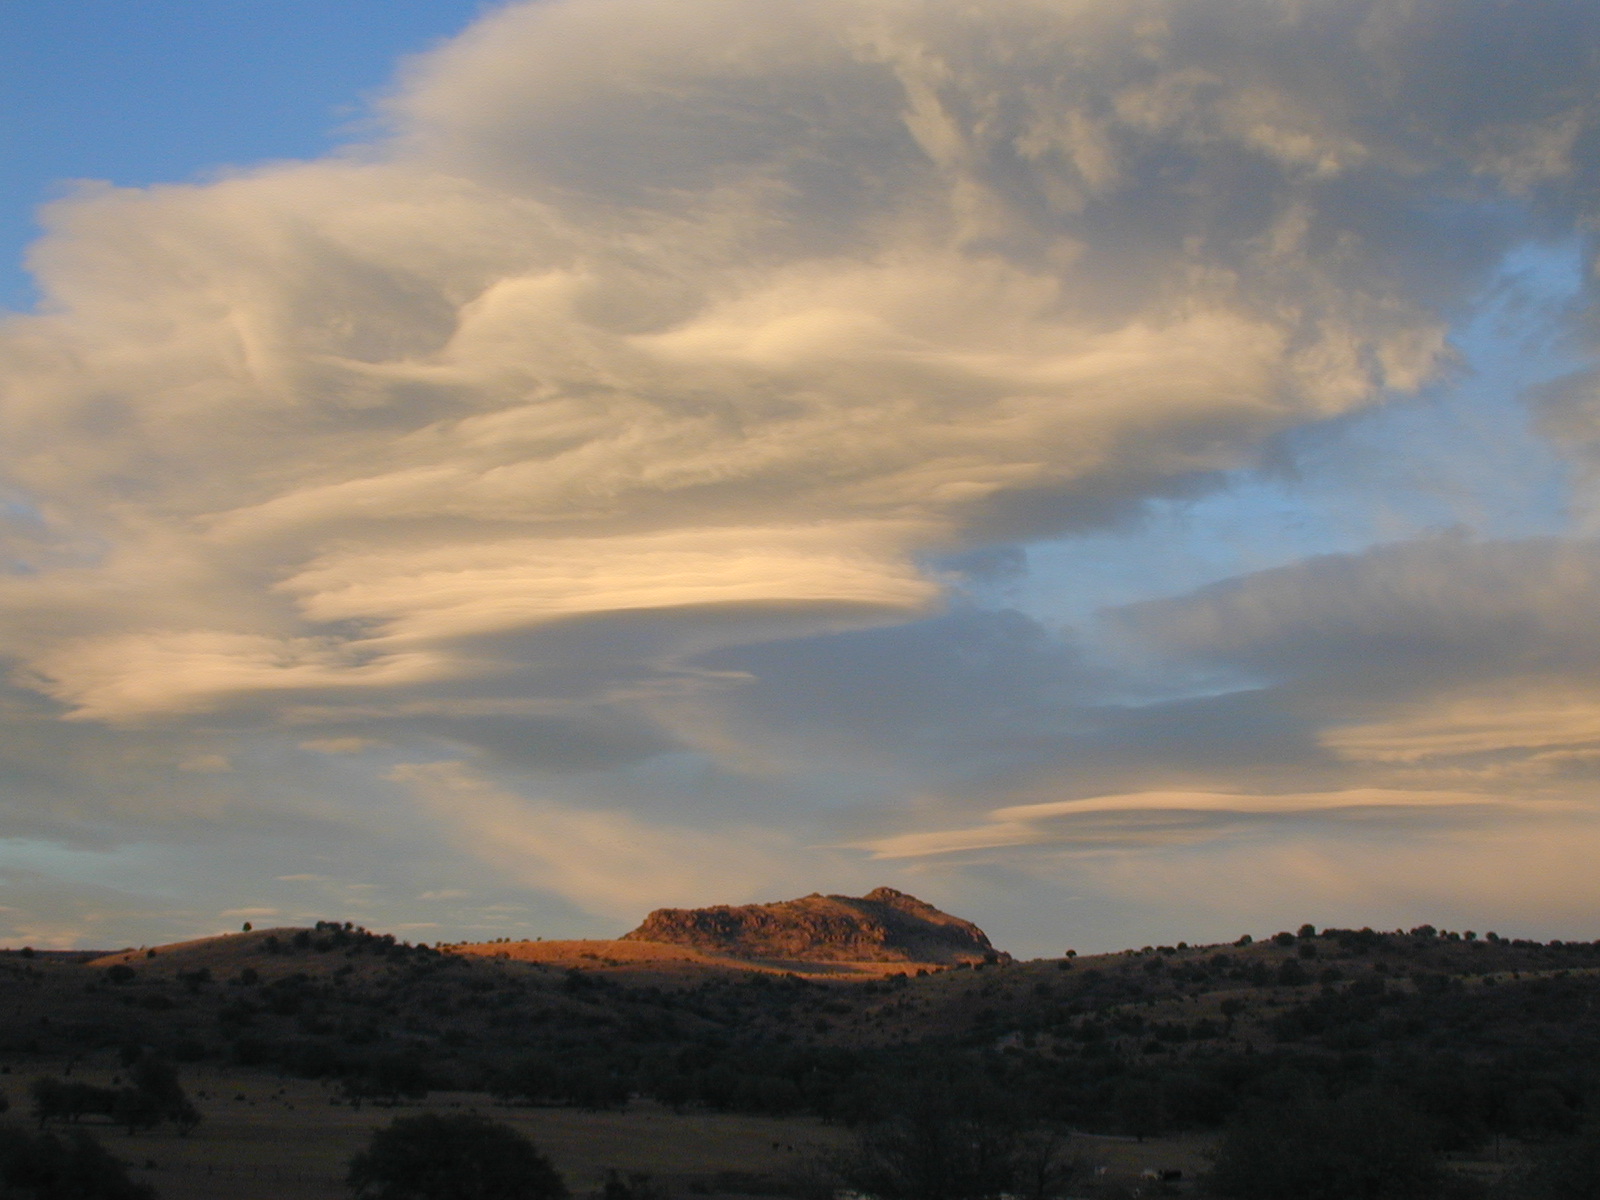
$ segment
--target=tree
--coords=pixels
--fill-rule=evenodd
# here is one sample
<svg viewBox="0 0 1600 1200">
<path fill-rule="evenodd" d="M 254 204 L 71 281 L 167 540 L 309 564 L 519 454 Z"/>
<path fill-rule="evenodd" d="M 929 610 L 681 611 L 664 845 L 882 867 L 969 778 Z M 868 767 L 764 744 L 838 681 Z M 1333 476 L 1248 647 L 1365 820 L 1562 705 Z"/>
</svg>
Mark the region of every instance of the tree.
<svg viewBox="0 0 1600 1200">
<path fill-rule="evenodd" d="M 1116 1089 L 1114 1095 L 1114 1109 L 1121 1132 L 1134 1136 L 1141 1144 L 1146 1137 L 1161 1133 L 1165 1123 L 1165 1107 L 1163 1090 L 1159 1083 L 1151 1080 L 1134 1078 L 1123 1081 Z"/>
<path fill-rule="evenodd" d="M 1222 1000 L 1220 1010 L 1226 1019 L 1225 1032 L 1231 1033 L 1236 1019 L 1239 1014 L 1245 1011 L 1248 1006 L 1243 999 L 1231 996 Z"/>
<path fill-rule="evenodd" d="M 139 1128 L 153 1127 L 163 1120 L 171 1120 L 185 1136 L 201 1119 L 201 1115 L 184 1093 L 173 1066 L 161 1060 L 146 1056 L 137 1060 L 133 1073 L 133 1087 L 103 1088 L 75 1080 L 66 1082 L 48 1077 L 36 1079 L 29 1089 L 34 1102 L 34 1113 L 41 1127 L 52 1119 L 76 1123 L 84 1116 L 98 1115 L 127 1126 L 130 1134 Z"/>
<path fill-rule="evenodd" d="M 1247 1109 L 1225 1135 L 1206 1185 L 1212 1194 L 1237 1200 L 1279 1200 L 1292 1196 L 1302 1200 L 1421 1200 L 1443 1194 L 1451 1180 L 1436 1164 L 1429 1131 L 1418 1115 L 1380 1093 L 1356 1091 L 1334 1102 L 1306 1096 Z"/>
<path fill-rule="evenodd" d="M 184 1136 L 201 1122 L 201 1115 L 186 1095 L 179 1081 L 176 1069 L 170 1063 L 147 1054 L 137 1061 L 133 1069 L 133 1082 L 136 1090 L 150 1098 L 159 1117 L 172 1121 Z"/>
<path fill-rule="evenodd" d="M 596 1111 L 625 1107 L 632 1091 L 630 1080 L 614 1071 L 610 1064 L 601 1059 L 560 1061 L 544 1055 L 531 1055 L 514 1062 L 491 1081 L 490 1092 L 501 1103 L 525 1102 L 533 1105 L 548 1104 L 573 1105 Z M 735 1078 L 741 1084 L 748 1082 L 742 1075 Z"/>
<path fill-rule="evenodd" d="M 64 1138 L 48 1133 L 32 1135 L 16 1127 L 0 1127 L 0 1197 L 26 1197 L 30 1200 L 155 1200 L 153 1188 L 130 1181 L 123 1166 L 88 1134 L 76 1131 Z"/>
<path fill-rule="evenodd" d="M 824 1160 L 820 1174 L 826 1191 L 843 1188 L 889 1200 L 982 1200 L 1004 1194 L 1034 1200 L 1059 1195 L 1078 1167 L 1067 1155 L 1067 1137 L 1063 1132 L 1023 1122 L 1005 1097 L 993 1094 L 980 1080 L 948 1081 L 923 1080 L 915 1091 L 899 1098 L 892 1108 L 896 1115 L 861 1128 L 851 1147 Z"/>
<path fill-rule="evenodd" d="M 109 1115 L 115 1123 L 125 1125 L 130 1136 L 140 1129 L 151 1129 L 158 1125 L 162 1118 L 161 1106 L 153 1096 L 136 1088 L 123 1088 L 114 1090 Z"/>
<path fill-rule="evenodd" d="M 399 1118 L 374 1133 L 367 1147 L 352 1160 L 346 1183 L 358 1200 L 564 1200 L 569 1195 L 560 1174 L 528 1138 L 510 1127 L 475 1114 L 424 1114 Z"/>
<path fill-rule="evenodd" d="M 430 1090 L 430 1080 L 424 1061 L 415 1052 L 375 1057 L 343 1080 L 343 1091 L 359 1106 L 363 1099 L 381 1099 L 391 1107 L 398 1105 L 401 1099 L 424 1099 Z"/>
</svg>

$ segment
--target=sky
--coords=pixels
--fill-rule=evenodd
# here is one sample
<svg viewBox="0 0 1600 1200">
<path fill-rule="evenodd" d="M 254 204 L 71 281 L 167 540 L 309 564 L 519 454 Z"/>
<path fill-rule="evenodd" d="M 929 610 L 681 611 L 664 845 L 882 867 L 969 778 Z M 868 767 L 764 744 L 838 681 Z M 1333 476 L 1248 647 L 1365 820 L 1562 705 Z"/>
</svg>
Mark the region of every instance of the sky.
<svg viewBox="0 0 1600 1200">
<path fill-rule="evenodd" d="M 239 926 L 349 919 L 416 940 L 616 936 L 652 909 L 898 887 L 972 920 L 1021 957 L 1266 934 L 1305 923 L 1592 939 L 1600 890 L 1600 570 L 1594 229 L 1600 216 L 1600 10 L 1585 0 L 612 0 L 481 3 L 89 0 L 68 7 L 1 2 L 0 284 L 0 945 L 155 945 Z"/>
</svg>

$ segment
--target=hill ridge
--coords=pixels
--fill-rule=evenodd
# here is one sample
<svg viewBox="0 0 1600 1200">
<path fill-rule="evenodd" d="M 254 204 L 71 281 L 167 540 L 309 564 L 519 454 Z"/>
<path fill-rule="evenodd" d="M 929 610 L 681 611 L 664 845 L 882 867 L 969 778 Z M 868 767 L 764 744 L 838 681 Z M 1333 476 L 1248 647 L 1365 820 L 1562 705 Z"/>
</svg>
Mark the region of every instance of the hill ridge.
<svg viewBox="0 0 1600 1200">
<path fill-rule="evenodd" d="M 674 944 L 737 958 L 946 964 L 1009 961 L 1010 956 L 996 950 L 980 927 L 899 890 L 882 886 L 860 897 L 815 893 L 792 900 L 758 904 L 656 909 L 620 940 Z"/>
</svg>

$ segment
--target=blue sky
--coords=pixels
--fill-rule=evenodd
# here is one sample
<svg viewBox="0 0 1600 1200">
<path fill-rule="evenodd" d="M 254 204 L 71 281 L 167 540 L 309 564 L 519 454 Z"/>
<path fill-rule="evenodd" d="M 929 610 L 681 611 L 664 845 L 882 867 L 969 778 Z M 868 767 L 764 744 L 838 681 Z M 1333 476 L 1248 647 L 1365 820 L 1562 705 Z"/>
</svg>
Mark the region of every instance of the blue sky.
<svg viewBox="0 0 1600 1200">
<path fill-rule="evenodd" d="M 556 0 L 546 3 L 233 3 L 0 3 L 3 177 L 0 355 L 0 551 L 0 941 L 93 945 L 173 939 L 251 921 L 349 919 L 427 939 L 615 934 L 650 908 L 898 886 L 975 919 L 1014 952 L 1114 948 L 1320 924 L 1466 926 L 1548 937 L 1593 936 L 1600 689 L 1591 618 L 1600 590 L 1592 495 L 1600 413 L 1591 367 L 1593 190 L 1600 126 L 1580 104 L 1600 15 L 1579 0 L 1481 1 L 998 1 L 979 19 L 878 0 Z M 32 241 L 57 306 L 37 315 L 20 259 Z M 59 197 L 55 232 L 39 241 L 34 208 Z"/>
<path fill-rule="evenodd" d="M 107 181 L 120 187 L 184 181 L 275 159 L 315 157 L 350 137 L 368 114 L 368 99 L 392 84 L 398 58 L 425 50 L 461 29 L 485 6 L 481 0 L 75 0 L 69 4 L 6 0 L 0 11 L 0 245 L 4 246 L 0 302 L 14 308 L 32 307 L 32 282 L 20 268 L 25 246 L 36 237 L 35 208 L 81 180 Z"/>
</svg>

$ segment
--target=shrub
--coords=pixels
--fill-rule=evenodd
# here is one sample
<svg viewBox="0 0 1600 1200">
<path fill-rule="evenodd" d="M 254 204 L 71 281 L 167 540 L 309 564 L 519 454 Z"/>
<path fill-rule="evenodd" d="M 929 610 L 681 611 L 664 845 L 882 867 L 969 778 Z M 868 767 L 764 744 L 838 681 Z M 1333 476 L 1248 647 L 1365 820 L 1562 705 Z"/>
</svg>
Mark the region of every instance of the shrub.
<svg viewBox="0 0 1600 1200">
<path fill-rule="evenodd" d="M 64 1138 L 48 1133 L 33 1135 L 14 1127 L 0 1127 L 0 1196 L 26 1197 L 30 1200 L 155 1200 L 154 1190 L 129 1179 L 123 1166 L 91 1136 L 76 1130 Z"/>
<path fill-rule="evenodd" d="M 399 1118 L 373 1134 L 367 1148 L 352 1160 L 346 1183 L 357 1200 L 564 1200 L 568 1193 L 560 1174 L 528 1138 L 509 1127 L 474 1114 L 443 1115 L 430 1113 Z"/>
</svg>

